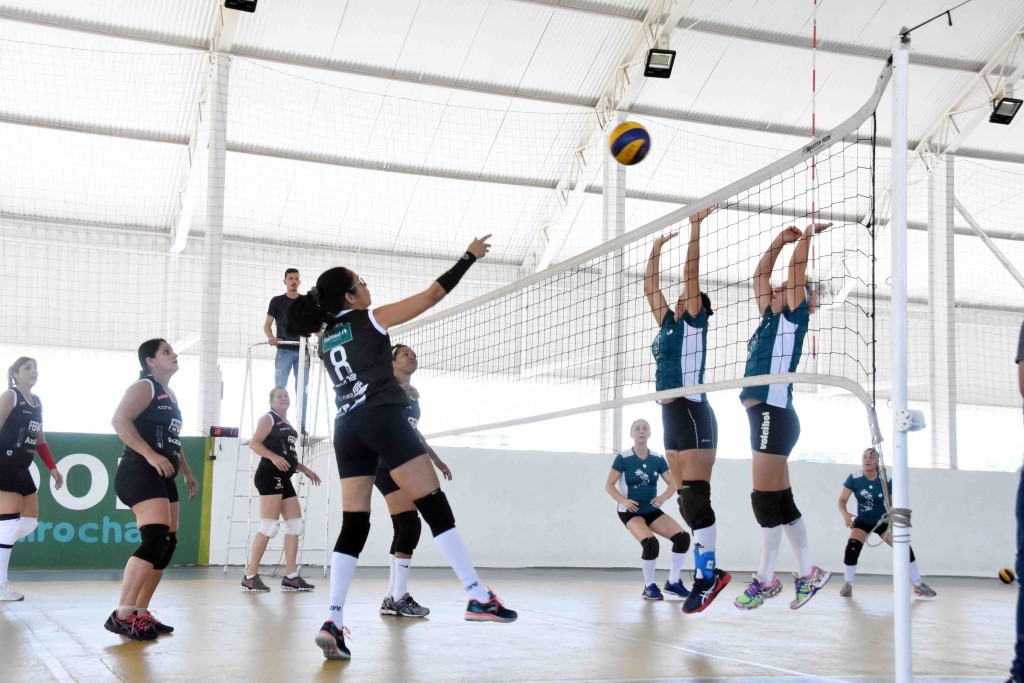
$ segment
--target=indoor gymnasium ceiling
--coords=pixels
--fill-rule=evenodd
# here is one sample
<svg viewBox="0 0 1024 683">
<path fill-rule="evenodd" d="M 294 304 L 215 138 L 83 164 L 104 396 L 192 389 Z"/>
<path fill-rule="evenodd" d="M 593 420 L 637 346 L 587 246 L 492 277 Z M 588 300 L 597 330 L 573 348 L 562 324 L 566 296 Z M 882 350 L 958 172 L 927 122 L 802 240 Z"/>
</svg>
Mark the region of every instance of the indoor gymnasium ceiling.
<svg viewBox="0 0 1024 683">
<path fill-rule="evenodd" d="M 631 45 L 653 1 L 632 0 L 260 0 L 255 14 L 241 14 L 231 52 L 240 59 L 232 67 L 228 143 L 229 178 L 251 178 L 256 190 L 245 196 L 228 182 L 225 231 L 231 237 L 370 249 L 338 224 L 337 213 L 352 211 L 338 196 L 362 191 L 371 212 L 387 213 L 393 205 L 405 207 L 393 220 L 384 217 L 372 241 L 374 250 L 439 256 L 457 250 L 443 230 L 402 230 L 410 216 L 430 214 L 435 224 L 480 212 L 482 203 L 502 209 L 499 225 L 507 234 L 497 258 L 512 265 L 529 261 L 537 230 L 557 219 L 559 203 L 553 199 L 600 97 Z M 19 193 L 16 179 L 2 188 L 16 202 L 0 208 L 8 215 L 171 234 L 189 172 L 189 153 L 219 0 L 0 0 L 0 141 L 23 177 L 38 177 L 42 185 L 59 150 L 78 145 L 89 162 L 67 159 L 68 177 L 80 171 L 82 199 L 71 202 L 41 189 Z M 712 168 L 723 183 L 804 144 L 810 135 L 813 105 L 819 132 L 844 121 L 867 98 L 900 27 L 918 24 L 958 4 L 950 0 L 818 0 L 818 50 L 812 50 L 812 0 L 693 0 L 670 38 L 678 56 L 673 78 L 645 80 L 628 112 L 655 127 L 689 132 L 711 142 L 694 148 L 692 169 Z M 952 14 L 914 32 L 910 86 L 910 139 L 914 145 L 958 98 L 1001 46 L 1024 27 L 1024 4 L 1018 0 L 974 0 Z M 398 138 L 411 120 L 430 120 L 436 129 L 472 130 L 464 149 L 456 142 L 428 155 L 407 146 L 409 159 L 375 159 L 372 140 L 354 152 L 339 131 L 357 124 L 378 132 L 386 123 Z M 973 161 L 1024 175 L 1024 122 L 1009 126 L 982 124 L 960 143 L 960 153 Z M 591 192 L 559 247 L 556 262 L 600 242 L 600 197 Z M 688 172 L 680 171 L 680 189 L 660 202 L 635 202 L 632 226 L 695 198 Z M 329 106 L 344 107 L 364 97 L 378 106 L 362 120 L 359 114 L 331 118 Z M 887 94 L 879 109 L 879 140 L 888 145 L 891 103 Z M 283 111 L 295 125 L 288 135 L 269 134 L 269 119 Z M 317 213 L 308 206 L 325 191 L 296 192 L 295 186 L 338 188 Z M 373 198 L 374 177 L 392 171 L 387 197 Z M 515 161 L 527 135 L 517 136 L 512 121 L 542 148 Z M 750 153 L 723 155 L 722 144 L 749 147 Z M 811 65 L 817 68 L 817 91 L 812 104 Z"/>
</svg>

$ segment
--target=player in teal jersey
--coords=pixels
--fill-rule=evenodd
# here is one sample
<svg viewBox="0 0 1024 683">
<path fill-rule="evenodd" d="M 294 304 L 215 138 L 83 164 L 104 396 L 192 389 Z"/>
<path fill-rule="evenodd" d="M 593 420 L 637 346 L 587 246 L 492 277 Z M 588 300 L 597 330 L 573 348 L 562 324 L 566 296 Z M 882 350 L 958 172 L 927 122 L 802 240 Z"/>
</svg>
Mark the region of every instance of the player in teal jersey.
<svg viewBox="0 0 1024 683">
<path fill-rule="evenodd" d="M 717 525 L 710 497 L 710 479 L 717 452 L 717 419 L 704 393 L 661 400 L 666 454 L 673 477 L 678 484 L 679 510 L 694 534 L 694 587 L 682 609 L 687 613 L 702 612 L 731 580 L 730 573 L 716 568 Z M 657 364 L 656 387 L 658 391 L 702 384 L 705 368 L 709 319 L 713 314 L 710 298 L 700 288 L 700 230 L 702 221 L 715 210 L 713 206 L 690 217 L 690 234 L 683 271 L 683 286 L 674 308 L 670 308 L 660 286 L 660 258 L 663 245 L 676 236 L 675 231 L 654 240 L 646 268 L 644 288 L 652 314 L 660 329 L 651 349 Z"/>
<path fill-rule="evenodd" d="M 655 571 L 659 548 L 655 533 L 672 541 L 672 559 L 669 579 L 664 586 L 665 591 L 686 599 L 690 594 L 680 579 L 681 568 L 690 543 L 689 536 L 676 521 L 661 510 L 662 505 L 671 497 L 676 489 L 674 478 L 664 458 L 650 451 L 647 445 L 651 429 L 646 420 L 638 419 L 631 426 L 630 432 L 634 447 L 617 454 L 606 482 L 605 490 L 616 501 L 619 518 L 642 547 L 642 567 L 645 585 L 642 596 L 646 600 L 662 600 L 663 596 L 655 581 Z M 659 476 L 667 483 L 667 489 L 662 495 L 657 494 Z"/>
<path fill-rule="evenodd" d="M 845 582 L 839 592 L 842 597 L 851 597 L 859 557 L 868 535 L 874 532 L 891 547 L 892 537 L 886 517 L 885 496 L 883 486 L 891 486 L 891 481 L 884 482 L 879 472 L 877 451 L 873 448 L 867 448 L 862 455 L 862 471 L 860 476 L 849 475 L 844 483 L 839 500 L 839 508 L 847 527 L 852 530 L 845 550 L 844 563 Z M 923 582 L 912 546 L 910 552 L 910 571 L 916 597 L 934 597 L 937 593 Z M 848 502 L 852 495 L 856 497 L 857 511 L 856 517 L 848 511 Z"/>
<path fill-rule="evenodd" d="M 806 526 L 795 503 L 790 483 L 787 460 L 799 436 L 799 420 L 793 407 L 791 383 L 745 387 L 739 396 L 748 414 L 753 462 L 753 490 L 751 498 L 755 518 L 762 528 L 763 548 L 760 568 L 750 585 L 734 602 L 739 609 L 753 609 L 781 592 L 782 586 L 774 571 L 782 535 L 784 530 L 797 557 L 800 569 L 796 581 L 796 598 L 789 604 L 793 610 L 803 606 L 830 579 L 830 573 L 812 564 L 807 538 Z M 832 223 L 815 223 L 803 231 L 791 226 L 780 232 L 760 259 L 753 275 L 752 283 L 762 321 L 749 341 L 745 376 L 793 372 L 798 365 L 809 318 L 805 290 L 810 238 L 830 227 Z M 788 266 L 786 280 L 777 289 L 771 285 L 771 273 L 784 247 L 794 243 L 795 247 Z"/>
</svg>

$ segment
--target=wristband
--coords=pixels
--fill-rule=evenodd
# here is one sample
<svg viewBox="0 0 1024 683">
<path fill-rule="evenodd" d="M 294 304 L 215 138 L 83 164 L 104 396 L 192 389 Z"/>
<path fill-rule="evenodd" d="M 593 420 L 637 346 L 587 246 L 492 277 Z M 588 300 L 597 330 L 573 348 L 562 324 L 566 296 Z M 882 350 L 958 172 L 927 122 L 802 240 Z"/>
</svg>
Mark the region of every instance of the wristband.
<svg viewBox="0 0 1024 683">
<path fill-rule="evenodd" d="M 47 444 L 44 442 L 37 445 L 37 452 L 43 462 L 49 471 L 57 468 Z"/>
<path fill-rule="evenodd" d="M 451 292 L 475 261 L 476 257 L 467 250 L 453 267 L 439 277 L 436 281 L 442 288 L 446 294 Z"/>
</svg>

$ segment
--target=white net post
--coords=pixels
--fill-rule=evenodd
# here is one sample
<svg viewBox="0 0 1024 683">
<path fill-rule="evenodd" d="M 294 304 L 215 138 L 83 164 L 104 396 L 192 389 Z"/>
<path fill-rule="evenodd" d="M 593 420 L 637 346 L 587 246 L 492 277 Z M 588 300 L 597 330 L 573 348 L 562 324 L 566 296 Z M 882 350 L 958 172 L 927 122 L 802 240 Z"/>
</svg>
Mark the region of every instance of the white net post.
<svg viewBox="0 0 1024 683">
<path fill-rule="evenodd" d="M 603 340 L 600 402 L 609 402 L 621 399 L 623 394 L 622 371 L 622 337 L 614 321 L 623 318 L 622 297 L 624 274 L 622 268 L 622 248 L 612 253 L 605 265 L 613 275 L 604 281 L 603 303 L 601 307 Z M 603 240 L 608 241 L 616 239 L 625 232 L 626 169 L 614 159 L 609 146 L 605 145 L 604 182 L 602 200 Z M 606 453 L 622 448 L 622 407 L 618 405 L 601 412 L 601 451 Z M 612 131 L 624 119 L 618 111 L 609 117 L 607 128 Z"/>
<path fill-rule="evenodd" d="M 954 155 L 948 154 L 937 159 L 928 174 L 928 263 L 928 301 L 930 328 L 929 341 L 929 391 L 931 443 L 931 462 L 933 467 L 957 469 L 956 413 L 957 399 L 954 237 Z"/>
</svg>

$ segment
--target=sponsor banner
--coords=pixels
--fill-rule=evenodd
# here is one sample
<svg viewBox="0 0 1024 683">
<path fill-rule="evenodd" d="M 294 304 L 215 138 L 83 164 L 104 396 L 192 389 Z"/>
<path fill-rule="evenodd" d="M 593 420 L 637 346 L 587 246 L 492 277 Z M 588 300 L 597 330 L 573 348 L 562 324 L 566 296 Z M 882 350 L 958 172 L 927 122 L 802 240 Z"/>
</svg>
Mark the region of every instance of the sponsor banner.
<svg viewBox="0 0 1024 683">
<path fill-rule="evenodd" d="M 114 479 L 123 444 L 116 435 L 46 432 L 46 439 L 58 468 L 66 479 L 63 488 L 57 491 L 48 472 L 40 477 L 41 461 L 37 458 L 29 468 L 38 487 L 39 525 L 33 533 L 16 544 L 11 560 L 11 569 L 46 568 L 122 568 L 141 541 L 133 512 L 118 501 L 114 492 Z M 178 541 L 172 565 L 198 563 L 202 500 L 201 496 L 190 502 L 180 472 L 176 479 L 180 497 Z M 181 440 L 185 457 L 202 493 L 204 481 L 204 438 L 184 436 Z"/>
</svg>

